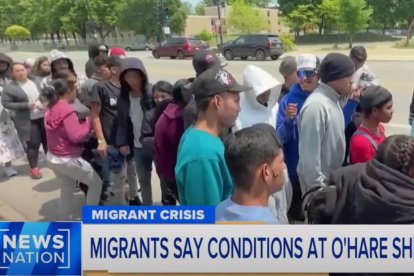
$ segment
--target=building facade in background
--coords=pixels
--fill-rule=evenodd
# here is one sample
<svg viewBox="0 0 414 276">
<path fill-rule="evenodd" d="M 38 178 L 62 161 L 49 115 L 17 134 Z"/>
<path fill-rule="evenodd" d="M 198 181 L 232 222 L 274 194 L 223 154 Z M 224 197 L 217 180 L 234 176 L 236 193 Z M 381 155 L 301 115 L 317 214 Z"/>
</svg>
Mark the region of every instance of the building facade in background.
<svg viewBox="0 0 414 276">
<path fill-rule="evenodd" d="M 188 15 L 186 21 L 185 36 L 193 36 L 199 34 L 204 28 L 211 32 L 215 33 L 219 31 L 218 10 L 216 6 L 212 7 L 205 7 L 204 10 L 205 15 L 202 16 L 198 15 Z M 264 33 L 281 34 L 289 32 L 289 28 L 283 24 L 277 8 L 255 8 L 258 9 L 267 22 L 267 28 L 262 31 Z M 226 17 L 230 14 L 232 10 L 231 6 L 226 5 L 225 7 L 221 7 L 221 23 L 222 29 L 224 34 L 233 34 L 230 28 L 227 27 Z"/>
</svg>

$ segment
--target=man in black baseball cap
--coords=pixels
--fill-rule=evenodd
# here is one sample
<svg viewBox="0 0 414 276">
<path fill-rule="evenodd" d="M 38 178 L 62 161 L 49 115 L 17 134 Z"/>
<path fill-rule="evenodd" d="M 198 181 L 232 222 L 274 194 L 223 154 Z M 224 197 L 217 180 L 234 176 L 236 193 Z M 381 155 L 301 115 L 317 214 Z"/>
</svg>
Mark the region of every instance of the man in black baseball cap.
<svg viewBox="0 0 414 276">
<path fill-rule="evenodd" d="M 175 170 L 180 203 L 182 205 L 216 205 L 229 197 L 233 189 L 233 184 L 224 159 L 224 146 L 219 136 L 222 130 L 233 126 L 240 110 L 239 98 L 239 93 L 243 91 L 247 91 L 251 88 L 239 85 L 232 75 L 224 69 L 214 67 L 207 70 L 196 78 L 192 86 L 193 91 L 198 111 L 198 117 L 194 125 L 187 130 L 182 137 L 180 142 Z"/>
<path fill-rule="evenodd" d="M 200 50 L 195 53 L 192 63 L 197 77 L 208 69 L 213 68 L 219 69 L 227 65 L 226 59 L 222 59 L 218 56 L 212 51 L 208 50 Z M 184 127 L 187 128 L 193 124 L 197 118 L 197 109 L 196 104 L 194 99 L 191 99 L 188 103 L 184 109 L 183 113 L 184 123 Z M 193 78 L 188 80 L 192 81 L 184 88 L 190 88 L 192 83 L 195 79 Z"/>
<path fill-rule="evenodd" d="M 213 51 L 207 50 L 200 50 L 195 53 L 192 63 L 197 76 L 201 74 L 205 71 L 211 68 L 215 67 L 217 68 L 226 66 L 227 64 L 225 60 L 221 60 Z"/>
</svg>

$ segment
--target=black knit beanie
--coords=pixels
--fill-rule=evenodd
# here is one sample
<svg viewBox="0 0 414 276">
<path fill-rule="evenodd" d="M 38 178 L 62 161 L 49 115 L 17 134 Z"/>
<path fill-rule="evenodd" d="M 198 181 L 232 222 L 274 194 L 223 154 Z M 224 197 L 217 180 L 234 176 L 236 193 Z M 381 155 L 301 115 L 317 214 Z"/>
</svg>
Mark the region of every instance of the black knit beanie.
<svg viewBox="0 0 414 276">
<path fill-rule="evenodd" d="M 323 60 L 320 66 L 319 73 L 322 82 L 326 83 L 340 79 L 346 77 L 352 76 L 355 71 L 355 66 L 352 60 L 347 56 L 343 54 L 339 53 L 329 53 Z"/>
</svg>

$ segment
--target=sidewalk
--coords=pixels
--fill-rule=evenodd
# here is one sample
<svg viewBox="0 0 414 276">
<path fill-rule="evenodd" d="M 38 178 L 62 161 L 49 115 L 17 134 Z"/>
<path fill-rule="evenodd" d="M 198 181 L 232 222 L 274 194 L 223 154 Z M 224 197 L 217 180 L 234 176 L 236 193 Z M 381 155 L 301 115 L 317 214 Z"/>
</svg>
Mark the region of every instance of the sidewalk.
<svg viewBox="0 0 414 276">
<path fill-rule="evenodd" d="M 368 61 L 414 61 L 414 48 L 410 48 L 402 49 L 394 47 L 395 42 L 376 42 L 374 43 L 355 43 L 354 46 L 361 45 L 367 48 L 368 56 Z M 296 47 L 296 49 L 290 52 L 286 53 L 286 55 L 291 55 L 296 56 L 303 53 L 311 53 L 316 55 L 322 57 L 331 52 L 339 52 L 348 55 L 350 50 L 348 49 L 346 44 L 340 44 L 338 49 L 334 49 L 333 44 L 320 44 L 318 45 L 300 45 Z"/>
<path fill-rule="evenodd" d="M 45 167 L 46 162 L 39 162 L 43 176 L 41 180 L 34 180 L 30 178 L 28 163 L 24 159 L 13 162 L 19 174 L 9 179 L 0 174 L 0 221 L 52 221 L 57 220 L 57 214 L 59 195 L 59 182 L 52 171 Z M 153 171 L 152 181 L 153 193 L 153 197 L 155 204 L 161 201 L 160 196 L 160 187 L 158 178 Z M 85 201 L 84 195 L 81 191 L 74 195 L 79 212 L 75 214 L 78 218 L 81 215 L 80 210 Z"/>
</svg>

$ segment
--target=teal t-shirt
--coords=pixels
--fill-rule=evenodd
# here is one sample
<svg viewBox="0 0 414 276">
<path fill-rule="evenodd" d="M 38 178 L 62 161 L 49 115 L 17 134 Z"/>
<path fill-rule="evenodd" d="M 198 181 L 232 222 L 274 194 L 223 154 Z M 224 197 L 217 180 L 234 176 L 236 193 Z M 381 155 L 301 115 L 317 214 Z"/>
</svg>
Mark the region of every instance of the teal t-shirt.
<svg viewBox="0 0 414 276">
<path fill-rule="evenodd" d="M 233 183 L 224 158 L 224 146 L 220 138 L 203 131 L 190 127 L 183 135 L 180 142 L 175 170 L 176 179 L 179 195 L 180 205 L 211 205 L 215 206 L 230 196 L 233 190 Z"/>
</svg>

